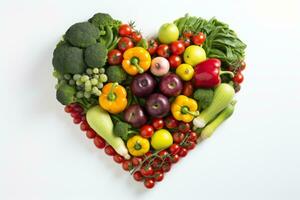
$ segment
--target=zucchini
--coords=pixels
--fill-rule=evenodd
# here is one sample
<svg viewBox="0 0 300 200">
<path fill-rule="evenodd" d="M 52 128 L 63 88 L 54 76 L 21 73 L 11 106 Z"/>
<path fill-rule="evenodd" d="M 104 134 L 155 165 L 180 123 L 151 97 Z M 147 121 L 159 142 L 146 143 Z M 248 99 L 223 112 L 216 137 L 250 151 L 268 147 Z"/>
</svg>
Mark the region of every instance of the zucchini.
<svg viewBox="0 0 300 200">
<path fill-rule="evenodd" d="M 86 114 L 86 118 L 89 125 L 97 134 L 105 139 L 105 141 L 113 147 L 115 151 L 126 159 L 130 159 L 130 156 L 124 142 L 121 138 L 114 135 L 113 132 L 113 123 L 109 114 L 103 109 L 99 106 L 98 105 L 89 109 Z"/>
</svg>

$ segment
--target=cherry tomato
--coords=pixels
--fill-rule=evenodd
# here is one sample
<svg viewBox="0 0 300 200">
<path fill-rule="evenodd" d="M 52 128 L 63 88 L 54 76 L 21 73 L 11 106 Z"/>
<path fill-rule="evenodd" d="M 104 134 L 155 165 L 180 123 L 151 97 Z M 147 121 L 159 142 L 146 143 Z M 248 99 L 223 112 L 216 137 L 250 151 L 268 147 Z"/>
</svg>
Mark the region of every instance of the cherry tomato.
<svg viewBox="0 0 300 200">
<path fill-rule="evenodd" d="M 112 146 L 109 145 L 104 148 L 106 149 L 104 149 L 106 154 L 112 156 L 116 155 L 116 153 L 114 149 L 113 150 Z"/>
<path fill-rule="evenodd" d="M 182 37 L 178 40 L 182 41 L 185 47 L 185 48 L 191 45 L 191 41 L 190 38 Z"/>
<path fill-rule="evenodd" d="M 188 140 L 194 142 L 196 141 L 198 137 L 197 138 L 197 133 L 193 131 L 189 133 L 189 137 Z"/>
<path fill-rule="evenodd" d="M 166 157 L 168 154 L 169 153 L 165 150 L 163 150 L 158 153 L 158 154 L 162 159 L 162 157 Z"/>
<path fill-rule="evenodd" d="M 195 148 L 196 144 L 195 142 L 191 141 L 187 141 L 185 146 L 186 146 L 187 151 L 188 150 L 191 150 Z"/>
<path fill-rule="evenodd" d="M 164 176 L 164 174 L 162 170 L 158 170 L 154 172 L 154 177 L 155 181 L 159 182 L 163 180 Z"/>
<path fill-rule="evenodd" d="M 160 164 L 161 166 L 162 159 L 158 158 L 155 158 L 151 164 L 151 166 L 155 169 L 159 168 Z"/>
<path fill-rule="evenodd" d="M 135 43 L 138 43 L 142 38 L 142 36 L 140 32 L 135 32 L 137 31 L 133 32 L 132 32 L 130 36 Z"/>
<path fill-rule="evenodd" d="M 192 39 L 193 43 L 196 45 L 202 45 L 206 39 L 206 37 L 204 33 L 200 32 L 199 33 L 193 36 Z"/>
<path fill-rule="evenodd" d="M 94 138 L 94 142 L 95 146 L 101 149 L 103 149 L 104 148 L 106 144 L 105 140 L 101 137 L 99 136 L 97 136 Z"/>
<path fill-rule="evenodd" d="M 177 154 L 180 150 L 180 146 L 177 144 L 176 143 L 172 144 L 169 148 L 169 152 L 173 155 Z"/>
<path fill-rule="evenodd" d="M 173 141 L 178 144 L 179 144 L 183 141 L 184 137 L 185 137 L 183 133 L 179 132 L 177 132 L 173 134 Z"/>
<path fill-rule="evenodd" d="M 118 45 L 118 49 L 122 52 L 126 51 L 128 49 L 133 47 L 134 45 L 131 39 L 127 37 L 123 37 L 119 40 Z"/>
<path fill-rule="evenodd" d="M 164 123 L 163 119 L 159 118 L 154 118 L 152 121 L 152 125 L 156 130 L 161 129 L 164 127 Z"/>
<path fill-rule="evenodd" d="M 183 32 L 183 36 L 186 38 L 188 38 L 192 37 L 193 33 L 191 32 L 193 31 L 187 30 Z"/>
<path fill-rule="evenodd" d="M 182 94 L 189 97 L 190 96 L 193 94 L 193 85 L 191 81 L 187 81 L 189 82 L 184 82 Z"/>
<path fill-rule="evenodd" d="M 171 157 L 171 160 L 173 164 L 178 162 L 180 158 L 178 154 L 174 154 L 176 155 L 171 155 L 172 159 Z"/>
<path fill-rule="evenodd" d="M 233 81 L 236 83 L 241 84 L 243 82 L 244 78 L 241 72 L 239 72 L 234 76 Z"/>
<path fill-rule="evenodd" d="M 157 54 L 160 56 L 167 58 L 171 55 L 171 52 L 169 46 L 165 44 L 162 44 L 158 46 L 157 50 Z"/>
<path fill-rule="evenodd" d="M 165 162 L 162 166 L 163 173 L 164 172 L 169 172 L 171 168 L 171 162 Z"/>
<path fill-rule="evenodd" d="M 178 122 L 173 116 L 169 116 L 165 118 L 164 121 L 165 126 L 169 129 L 176 128 L 178 126 Z"/>
<path fill-rule="evenodd" d="M 146 157 L 150 157 L 152 154 L 149 150 L 145 155 Z"/>
<path fill-rule="evenodd" d="M 172 55 L 168 58 L 170 65 L 170 67 L 175 68 L 177 68 L 182 62 L 182 60 L 180 56 L 176 55 Z"/>
<path fill-rule="evenodd" d="M 122 24 L 121 26 L 120 24 L 119 30 L 119 32 L 118 30 L 120 36 L 130 36 L 132 33 L 132 27 L 130 25 L 126 24 Z"/>
<path fill-rule="evenodd" d="M 140 131 L 140 135 L 145 138 L 149 138 L 153 135 L 154 131 L 154 130 L 153 126 L 149 125 L 145 125 L 141 127 Z"/>
<path fill-rule="evenodd" d="M 121 155 L 117 154 L 113 156 L 113 159 L 115 162 L 120 164 L 121 163 L 125 160 L 124 159 Z"/>
<path fill-rule="evenodd" d="M 121 51 L 117 49 L 114 49 L 108 52 L 108 63 L 111 65 L 116 65 L 121 64 L 122 60 L 123 60 L 122 53 Z"/>
<path fill-rule="evenodd" d="M 152 167 L 147 165 L 148 166 L 143 166 L 140 170 L 142 175 L 145 176 L 149 176 L 153 175 L 154 171 Z"/>
<path fill-rule="evenodd" d="M 133 165 L 131 161 L 129 160 L 124 160 L 122 163 L 122 168 L 126 171 L 131 171 L 129 170 L 133 169 Z"/>
<path fill-rule="evenodd" d="M 95 131 L 91 129 L 90 129 L 86 131 L 86 136 L 90 139 L 92 139 L 96 137 L 97 135 Z"/>
<path fill-rule="evenodd" d="M 153 178 L 148 178 L 150 179 L 146 179 L 144 182 L 144 186 L 149 189 L 153 188 L 155 184 L 155 182 Z"/>
<path fill-rule="evenodd" d="M 188 151 L 186 148 L 182 147 L 178 153 L 179 156 L 181 157 L 185 157 L 187 155 Z"/>
<path fill-rule="evenodd" d="M 246 66 L 246 62 L 244 61 L 242 61 L 240 67 L 241 72 L 242 71 L 245 70 Z"/>
<path fill-rule="evenodd" d="M 70 113 L 74 110 L 73 109 L 70 105 L 66 105 L 68 106 L 65 106 L 64 110 L 66 113 Z"/>
<path fill-rule="evenodd" d="M 142 161 L 142 158 L 138 157 L 133 157 L 132 160 L 133 167 L 134 165 L 135 167 L 139 165 Z"/>
<path fill-rule="evenodd" d="M 155 54 L 157 50 L 158 46 L 158 42 L 156 40 L 152 39 L 148 41 L 148 49 L 147 49 L 150 54 L 151 55 Z"/>
<path fill-rule="evenodd" d="M 134 172 L 133 176 L 136 181 L 142 181 L 143 179 L 143 177 L 140 171 L 135 171 L 137 172 Z"/>
<path fill-rule="evenodd" d="M 170 46 L 170 48 L 173 54 L 178 55 L 180 55 L 184 52 L 185 48 L 184 43 L 182 41 L 178 40 L 179 41 L 172 42 Z"/>
<path fill-rule="evenodd" d="M 90 128 L 86 120 L 82 121 L 82 123 L 80 124 L 80 128 L 82 131 L 86 131 Z"/>
<path fill-rule="evenodd" d="M 183 133 L 187 133 L 190 129 L 190 124 L 185 122 L 180 122 L 178 128 L 179 131 Z"/>
</svg>

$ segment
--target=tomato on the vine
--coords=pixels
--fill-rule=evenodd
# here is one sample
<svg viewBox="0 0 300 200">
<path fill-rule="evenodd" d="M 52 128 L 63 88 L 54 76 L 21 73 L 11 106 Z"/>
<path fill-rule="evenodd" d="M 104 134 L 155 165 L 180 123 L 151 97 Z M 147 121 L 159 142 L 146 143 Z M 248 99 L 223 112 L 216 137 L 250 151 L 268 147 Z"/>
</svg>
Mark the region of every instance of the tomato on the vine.
<svg viewBox="0 0 300 200">
<path fill-rule="evenodd" d="M 162 170 L 158 170 L 154 172 L 154 177 L 155 181 L 159 182 L 163 180 L 164 176 L 164 174 Z"/>
<path fill-rule="evenodd" d="M 158 42 L 156 40 L 152 39 L 148 41 L 148 49 L 147 49 L 150 54 L 151 55 L 155 54 L 157 50 L 158 46 Z"/>
<path fill-rule="evenodd" d="M 121 26 L 120 24 L 119 30 L 119 32 L 118 30 L 120 36 L 130 36 L 132 32 L 132 27 L 128 24 L 122 24 Z"/>
<path fill-rule="evenodd" d="M 187 155 L 188 151 L 186 148 L 182 147 L 178 153 L 179 156 L 181 157 L 185 157 Z"/>
<path fill-rule="evenodd" d="M 185 137 L 183 133 L 179 132 L 175 132 L 173 135 L 173 141 L 178 144 L 179 144 L 183 141 L 184 137 Z"/>
<path fill-rule="evenodd" d="M 154 127 L 150 125 L 145 125 L 141 127 L 140 130 L 140 135 L 145 138 L 149 138 L 153 135 L 154 131 Z"/>
<path fill-rule="evenodd" d="M 165 162 L 162 166 L 162 170 L 165 172 L 169 172 L 171 168 L 171 162 Z"/>
<path fill-rule="evenodd" d="M 180 56 L 176 55 L 172 55 L 168 58 L 170 65 L 170 67 L 175 68 L 177 68 L 182 62 L 182 60 Z"/>
<path fill-rule="evenodd" d="M 193 43 L 196 45 L 202 45 L 206 39 L 206 37 L 204 33 L 200 32 L 199 33 L 193 36 L 192 39 Z"/>
<path fill-rule="evenodd" d="M 129 170 L 133 169 L 133 163 L 129 160 L 124 160 L 122 164 L 122 168 L 126 171 L 131 171 Z"/>
<path fill-rule="evenodd" d="M 111 65 L 116 65 L 121 64 L 122 60 L 123 60 L 122 53 L 121 51 L 117 49 L 114 49 L 108 52 L 108 63 Z"/>
<path fill-rule="evenodd" d="M 169 148 L 169 152 L 173 155 L 177 154 L 180 150 L 180 146 L 177 144 L 176 143 L 172 144 Z"/>
<path fill-rule="evenodd" d="M 155 169 L 159 168 L 161 164 L 162 160 L 163 159 L 157 158 L 155 158 L 151 164 L 151 166 Z"/>
<path fill-rule="evenodd" d="M 137 31 L 133 31 L 135 32 L 132 32 L 130 36 L 135 43 L 137 43 L 141 41 L 142 37 L 141 33 Z"/>
<path fill-rule="evenodd" d="M 165 44 L 162 44 L 158 46 L 157 50 L 157 54 L 160 56 L 167 58 L 171 55 L 171 52 L 169 46 Z"/>
<path fill-rule="evenodd" d="M 187 133 L 190 129 L 190 124 L 185 122 L 180 122 L 178 128 L 179 131 L 183 133 Z"/>
<path fill-rule="evenodd" d="M 236 83 L 241 84 L 243 82 L 244 78 L 241 72 L 239 72 L 233 77 L 233 81 Z"/>
<path fill-rule="evenodd" d="M 176 128 L 178 125 L 178 121 L 171 115 L 167 117 L 164 119 L 165 126 L 169 129 Z"/>
<path fill-rule="evenodd" d="M 126 37 L 123 37 L 119 40 L 118 45 L 118 49 L 122 52 L 126 51 L 128 49 L 133 47 L 134 45 L 134 44 L 130 38 Z"/>
<path fill-rule="evenodd" d="M 186 30 L 183 32 L 183 36 L 186 38 L 188 38 L 192 37 L 193 34 L 192 31 L 188 30 Z"/>
<path fill-rule="evenodd" d="M 173 54 L 178 55 L 180 55 L 184 52 L 185 48 L 184 43 L 182 41 L 178 40 L 179 41 L 175 41 L 171 43 L 170 48 Z"/>
<path fill-rule="evenodd" d="M 189 141 L 195 142 L 196 141 L 198 137 L 197 138 L 197 133 L 193 131 L 192 130 L 189 134 L 188 142 Z"/>
<path fill-rule="evenodd" d="M 142 181 L 143 180 L 143 176 L 140 171 L 137 171 L 133 173 L 133 176 L 136 181 Z"/>
<path fill-rule="evenodd" d="M 180 158 L 178 154 L 174 154 L 176 155 L 171 155 L 171 160 L 173 164 L 178 162 Z"/>
<path fill-rule="evenodd" d="M 152 121 L 152 125 L 156 130 L 161 129 L 164 127 L 164 123 L 163 119 L 159 118 L 154 118 Z"/>
<path fill-rule="evenodd" d="M 179 40 L 183 42 L 184 46 L 187 47 L 191 45 L 191 39 L 186 37 L 181 37 Z"/>
<path fill-rule="evenodd" d="M 149 189 L 153 188 L 155 184 L 155 182 L 153 178 L 149 178 L 144 181 L 144 186 Z"/>
<path fill-rule="evenodd" d="M 145 176 L 149 176 L 153 175 L 154 171 L 152 167 L 148 165 L 144 166 L 142 166 L 140 170 L 142 175 Z"/>
<path fill-rule="evenodd" d="M 160 157 L 166 157 L 168 154 L 169 153 L 165 150 L 160 151 L 158 154 Z"/>
<path fill-rule="evenodd" d="M 246 66 L 246 62 L 244 61 L 242 61 L 240 65 L 240 69 L 241 71 L 245 70 Z"/>
<path fill-rule="evenodd" d="M 185 145 L 185 147 L 187 150 L 191 150 L 195 148 L 196 144 L 195 142 L 191 141 L 187 141 Z"/>
<path fill-rule="evenodd" d="M 133 166 L 135 166 L 135 167 L 139 165 L 142 161 L 142 158 L 138 157 L 133 157 L 131 161 L 132 161 Z"/>
</svg>

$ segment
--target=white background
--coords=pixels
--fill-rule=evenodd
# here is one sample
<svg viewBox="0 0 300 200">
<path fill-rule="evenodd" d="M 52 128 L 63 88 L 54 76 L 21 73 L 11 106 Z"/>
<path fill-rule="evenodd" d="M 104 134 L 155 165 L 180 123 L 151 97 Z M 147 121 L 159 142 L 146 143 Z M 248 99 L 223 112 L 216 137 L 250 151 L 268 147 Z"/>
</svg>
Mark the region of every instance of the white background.
<svg viewBox="0 0 300 200">
<path fill-rule="evenodd" d="M 55 0 L 51 1 L 31 0 L 24 1 L 2 0 L 0 4 L 0 72 L 1 76 L 0 93 L 1 112 L 0 119 L 1 126 L 0 153 L 0 200 L 93 199 L 182 199 L 279 200 L 283 199 L 300 200 L 300 132 L 298 126 L 300 122 L 300 86 L 299 43 L 300 27 L 299 1 L 293 0 L 210 1 L 183 0 L 155 1 L 112 1 L 71 1 Z M 212 138 L 200 145 L 169 172 L 162 183 L 157 184 L 154 190 L 145 190 L 142 184 L 136 182 L 107 156 L 95 147 L 71 121 L 70 117 L 63 112 L 63 108 L 55 99 L 55 81 L 52 77 L 52 52 L 61 35 L 75 22 L 86 20 L 97 12 L 108 12 L 114 17 L 125 21 L 134 20 L 144 34 L 155 33 L 162 23 L 169 22 L 187 13 L 208 18 L 215 16 L 229 24 L 248 45 L 247 52 L 247 68 L 245 72 L 245 80 L 237 97 L 238 102 L 234 116 L 219 129 Z"/>
</svg>

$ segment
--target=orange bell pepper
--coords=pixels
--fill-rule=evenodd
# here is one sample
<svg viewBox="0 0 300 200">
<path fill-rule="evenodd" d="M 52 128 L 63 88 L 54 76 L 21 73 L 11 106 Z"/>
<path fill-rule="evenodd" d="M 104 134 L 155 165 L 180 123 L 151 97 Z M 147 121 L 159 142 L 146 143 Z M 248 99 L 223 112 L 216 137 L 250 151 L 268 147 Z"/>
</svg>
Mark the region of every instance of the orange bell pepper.
<svg viewBox="0 0 300 200">
<path fill-rule="evenodd" d="M 141 47 L 134 47 L 129 49 L 124 52 L 123 57 L 122 66 L 125 71 L 129 74 L 133 76 L 139 73 L 143 73 L 148 70 L 151 64 L 151 57 L 148 51 L 145 49 Z"/>
</svg>

